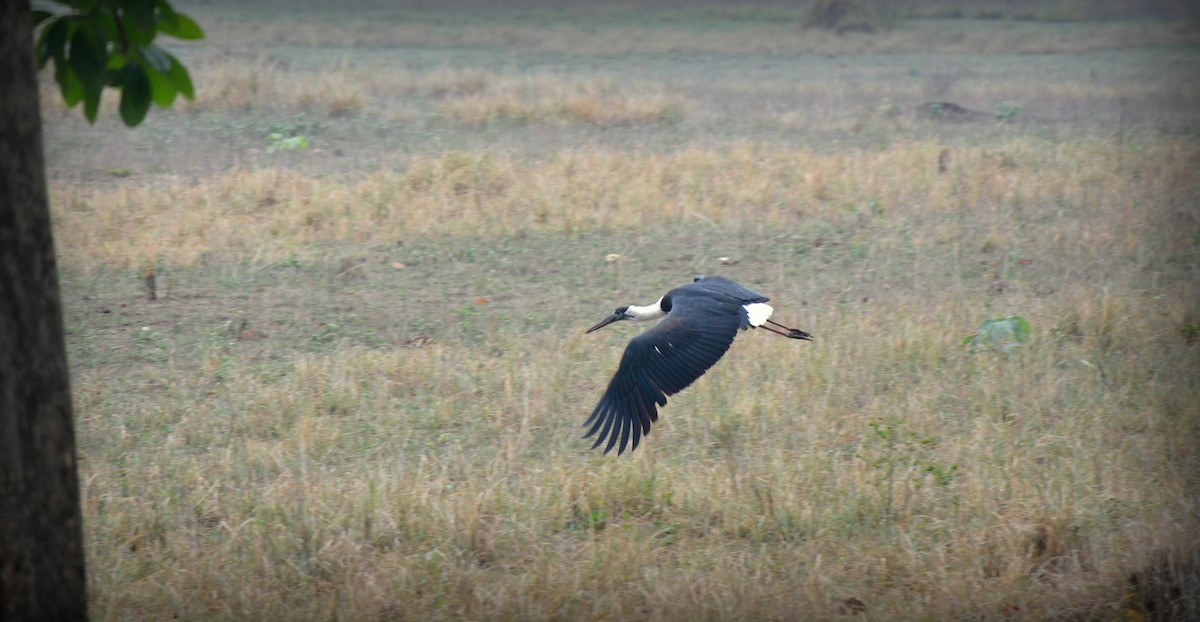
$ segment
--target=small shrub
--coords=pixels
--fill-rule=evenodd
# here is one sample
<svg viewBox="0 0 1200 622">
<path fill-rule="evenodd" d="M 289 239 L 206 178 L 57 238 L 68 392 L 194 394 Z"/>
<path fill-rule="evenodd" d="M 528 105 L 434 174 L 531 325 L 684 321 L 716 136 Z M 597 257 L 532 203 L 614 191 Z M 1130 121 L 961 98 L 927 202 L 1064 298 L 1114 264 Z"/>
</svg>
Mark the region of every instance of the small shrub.
<svg viewBox="0 0 1200 622">
<path fill-rule="evenodd" d="M 267 131 L 266 138 L 268 142 L 266 153 L 273 153 L 277 151 L 290 151 L 307 149 L 309 145 L 309 138 L 305 131 L 309 126 L 304 125 L 288 126 L 274 125 Z"/>
<path fill-rule="evenodd" d="M 1018 316 L 1009 316 L 1004 318 L 986 320 L 980 326 L 976 334 L 966 337 L 963 343 L 973 350 L 983 347 L 991 348 L 997 351 L 1008 352 L 1018 347 L 1029 339 L 1031 331 L 1030 324 L 1025 318 Z"/>
</svg>

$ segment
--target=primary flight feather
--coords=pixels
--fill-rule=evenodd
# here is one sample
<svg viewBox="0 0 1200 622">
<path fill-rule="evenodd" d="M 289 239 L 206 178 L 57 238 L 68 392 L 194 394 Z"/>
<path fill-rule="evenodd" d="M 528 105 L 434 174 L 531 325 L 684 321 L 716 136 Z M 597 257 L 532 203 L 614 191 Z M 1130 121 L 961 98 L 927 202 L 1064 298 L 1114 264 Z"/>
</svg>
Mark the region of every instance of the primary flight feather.
<svg viewBox="0 0 1200 622">
<path fill-rule="evenodd" d="M 766 297 L 729 279 L 718 276 L 697 276 L 693 283 L 675 288 L 651 305 L 621 307 L 585 332 L 590 333 L 617 321 L 663 319 L 658 324 L 631 340 L 606 391 L 583 426 L 589 428 L 585 438 L 598 434 L 593 449 L 605 443 L 605 454 L 616 447 L 621 455 L 632 440 L 631 449 L 636 449 L 642 436 L 648 434 L 652 423 L 658 419 L 658 407 L 667 405 L 667 397 L 683 390 L 710 369 L 727 351 L 739 330 L 759 327 L 788 338 L 813 340 L 809 333 L 770 321 L 773 310 Z"/>
</svg>

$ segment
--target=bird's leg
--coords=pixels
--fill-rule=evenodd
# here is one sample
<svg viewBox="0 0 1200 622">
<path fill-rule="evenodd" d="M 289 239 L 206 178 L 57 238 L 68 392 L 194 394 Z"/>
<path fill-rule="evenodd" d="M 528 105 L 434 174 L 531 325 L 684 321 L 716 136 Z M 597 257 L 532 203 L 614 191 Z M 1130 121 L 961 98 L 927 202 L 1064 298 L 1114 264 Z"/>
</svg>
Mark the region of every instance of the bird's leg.
<svg viewBox="0 0 1200 622">
<path fill-rule="evenodd" d="M 760 326 L 778 334 L 787 337 L 796 339 L 813 340 L 812 335 L 802 330 L 791 328 L 768 319 L 766 324 L 771 324 L 781 330 L 764 325 Z"/>
<path fill-rule="evenodd" d="M 779 335 L 787 337 L 789 334 L 774 328 L 765 324 L 763 324 L 754 328 L 761 328 L 769 331 Z"/>
</svg>

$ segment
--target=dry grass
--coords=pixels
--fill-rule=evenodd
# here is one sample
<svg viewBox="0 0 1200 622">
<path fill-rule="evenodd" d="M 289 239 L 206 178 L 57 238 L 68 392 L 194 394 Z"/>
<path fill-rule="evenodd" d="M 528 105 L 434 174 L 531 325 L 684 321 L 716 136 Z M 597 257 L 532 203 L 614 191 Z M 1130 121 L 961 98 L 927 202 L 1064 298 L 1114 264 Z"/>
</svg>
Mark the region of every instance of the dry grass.
<svg viewBox="0 0 1200 622">
<path fill-rule="evenodd" d="M 804 320 L 821 340 L 811 349 L 749 335 L 717 370 L 673 403 L 648 443 L 630 459 L 584 453 L 577 427 L 625 336 L 612 336 L 610 353 L 567 327 L 547 333 L 500 331 L 484 344 L 448 343 L 386 351 L 344 348 L 325 354 L 293 356 L 273 372 L 238 356 L 233 345 L 214 343 L 199 368 L 168 362 L 129 370 L 148 391 L 131 402 L 110 373 L 84 373 L 77 396 L 84 432 L 85 507 L 97 615 L 144 618 L 531 618 L 754 619 L 835 616 L 853 597 L 877 618 L 999 618 L 1014 610 L 1036 619 L 1117 615 L 1130 573 L 1144 568 L 1167 542 L 1184 543 L 1170 555 L 1195 556 L 1194 481 L 1176 470 L 1196 464 L 1197 360 L 1147 294 L 1101 292 L 1083 285 L 1022 307 L 1038 324 L 1072 313 L 1078 334 L 1042 338 L 1013 358 L 968 353 L 944 326 L 971 323 L 977 307 L 968 297 L 890 298 L 885 306 L 824 310 Z M 1188 581 L 1188 567 L 1177 565 L 1170 581 Z"/>
<path fill-rule="evenodd" d="M 189 71 L 195 85 L 195 100 L 179 98 L 172 109 L 194 114 L 218 111 L 229 112 L 300 110 L 336 117 L 361 111 L 367 93 L 362 75 L 348 74 L 346 66 L 337 64 L 322 71 L 294 71 L 285 63 L 265 53 L 239 54 L 220 53 L 190 64 Z M 44 113 L 56 114 L 69 113 L 60 95 L 51 70 L 47 68 L 40 73 L 40 96 Z M 101 112 L 115 115 L 120 95 L 114 91 L 105 91 Z"/>
<path fill-rule="evenodd" d="M 680 98 L 642 87 L 639 94 L 628 94 L 617 88 L 611 79 L 603 78 L 573 83 L 549 75 L 535 75 L 517 80 L 498 81 L 496 87 L 477 95 L 445 101 L 439 108 L 443 117 L 477 127 L 499 122 L 525 123 L 539 121 L 601 125 L 666 122 L 683 120 L 685 106 Z"/>
<path fill-rule="evenodd" d="M 657 84 L 644 79 L 621 79 L 605 71 L 585 77 L 543 72 L 522 72 L 445 65 L 427 70 L 400 63 L 385 70 L 338 61 L 319 69 L 298 69 L 262 53 L 243 56 L 217 55 L 198 62 L 192 69 L 197 87 L 196 101 L 179 100 L 175 108 L 193 115 L 212 112 L 251 113 L 285 116 L 301 113 L 328 119 L 362 116 L 405 122 L 445 123 L 473 128 L 495 125 L 595 126 L 600 127 L 679 123 L 728 124 L 729 108 L 707 98 L 741 101 L 748 110 L 743 116 L 765 128 L 820 133 L 834 127 L 854 132 L 882 118 L 889 130 L 910 118 L 913 105 L 929 101 L 952 101 L 972 109 L 994 114 L 1007 101 L 1020 106 L 1014 119 L 1101 125 L 1119 114 L 1132 120 L 1186 122 L 1192 108 L 1200 104 L 1200 84 L 1141 75 L 1101 80 L 1085 73 L 1067 74 L 1031 92 L 1021 81 L 996 79 L 994 75 L 953 65 L 942 67 L 913 67 L 907 79 L 863 81 L 728 79 L 717 82 L 687 73 Z M 49 71 L 43 72 L 41 86 L 44 113 L 52 117 L 74 115 L 64 106 Z M 118 98 L 109 92 L 102 105 L 102 115 L 115 118 Z M 764 101 L 788 103 L 761 106 Z"/>
<path fill-rule="evenodd" d="M 900 22 L 894 29 L 872 34 L 848 33 L 843 35 L 803 28 L 803 5 L 794 10 L 725 19 L 696 20 L 696 16 L 630 12 L 633 17 L 610 16 L 601 11 L 545 20 L 488 19 L 466 20 L 423 19 L 421 14 L 381 10 L 368 17 L 342 14 L 298 23 L 272 15 L 270 19 L 231 21 L 226 14 L 193 11 L 211 25 L 211 42 L 236 49 L 249 45 L 311 46 L 392 47 L 442 47 L 493 48 L 538 53 L 595 54 L 754 54 L 758 55 L 935 53 L 940 54 L 1029 54 L 1074 53 L 1172 45 L 1195 45 L 1200 32 L 1169 22 L 1087 22 L 1075 24 L 1024 22 L 1004 22 L 1004 28 L 991 27 L 997 23 L 963 20 L 917 20 Z"/>
<path fill-rule="evenodd" d="M 911 78 L 893 81 L 859 81 L 728 79 L 718 83 L 689 75 L 654 84 L 644 80 L 619 80 L 607 72 L 584 78 L 543 72 L 524 73 L 444 65 L 430 70 L 399 64 L 384 71 L 339 61 L 327 68 L 300 70 L 264 53 L 245 57 L 216 56 L 199 62 L 192 69 L 198 87 L 196 101 L 180 100 L 175 107 L 192 115 L 211 112 L 258 113 L 283 116 L 302 113 L 318 118 L 367 116 L 411 123 L 424 119 L 475 128 L 491 125 L 579 125 L 601 127 L 649 124 L 728 123 L 726 108 L 697 97 L 698 93 L 742 102 L 785 101 L 785 106 L 751 106 L 745 117 L 766 128 L 822 133 L 832 127 L 857 132 L 865 124 L 884 119 L 889 130 L 910 117 L 913 106 L 921 102 L 949 100 L 991 114 L 1008 101 L 1021 106 L 1014 119 L 1099 124 L 1114 116 L 1119 107 L 1128 118 L 1153 119 L 1187 118 L 1186 109 L 1200 102 L 1200 84 L 1141 76 L 1101 81 L 1087 75 L 1067 75 L 1032 92 L 1019 81 L 997 81 L 994 76 L 957 67 L 914 68 Z M 49 116 L 69 116 L 49 72 L 43 72 L 41 86 L 44 111 Z M 110 92 L 102 105 L 102 114 L 115 117 L 118 98 Z"/>
<path fill-rule="evenodd" d="M 192 69 L 194 83 L 198 84 L 195 101 L 182 101 L 178 107 L 182 111 L 201 112 L 222 111 L 235 112 L 297 109 L 333 117 L 351 116 L 362 111 L 369 94 L 369 81 L 363 73 L 350 70 L 345 64 L 338 64 L 324 71 L 291 71 L 283 62 L 263 54 L 245 56 L 224 55 L 202 61 Z"/>
<path fill-rule="evenodd" d="M 410 169 L 349 182 L 303 178 L 281 170 L 238 172 L 206 181 L 89 193 L 56 189 L 58 227 L 70 270 L 106 263 L 255 265 L 347 239 L 364 248 L 411 236 L 705 226 L 782 231 L 820 274 L 799 288 L 782 273 L 778 287 L 794 303 L 804 290 L 867 287 L 874 304 L 849 304 L 848 289 L 803 314 L 801 325 L 819 335 L 811 348 L 747 335 L 719 367 L 671 404 L 649 441 L 630 459 L 587 454 L 577 429 L 627 334 L 610 334 L 608 352 L 560 317 L 546 331 L 494 320 L 482 337 L 379 350 L 343 346 L 269 363 L 248 357 L 225 336 L 190 345 L 155 326 L 132 336 L 142 362 L 120 374 L 84 369 L 76 384 L 96 615 L 141 618 L 522 618 L 707 619 L 830 618 L 863 607 L 872 618 L 1094 618 L 1148 611 L 1145 601 L 1195 579 L 1197 419 L 1200 361 L 1179 331 L 1200 316 L 1195 282 L 1180 281 L 1177 265 L 1195 261 L 1197 147 L 1185 142 L 1137 146 L 1139 158 L 1116 159 L 1117 145 L 1104 140 L 1051 144 L 1018 138 L 1002 145 L 954 154 L 952 174 L 936 174 L 936 143 L 907 143 L 882 151 L 782 152 L 745 147 L 654 156 L 570 152 L 540 163 L 463 151 L 415 161 Z M 981 317 L 979 282 L 1003 299 L 1001 314 L 1018 310 L 1039 328 L 1036 340 L 1012 356 L 965 352 L 960 339 Z M 1138 572 L 1153 584 L 1127 587 Z"/>
<path fill-rule="evenodd" d="M 183 115 L 138 131 L 70 126 L 50 107 L 53 206 L 71 348 L 93 616 L 107 620 L 768 619 L 1188 619 L 1200 616 L 1200 280 L 1200 147 L 1194 137 L 1196 86 L 1137 76 L 1139 63 L 1115 63 L 1114 78 L 1092 79 L 1074 64 L 1006 79 L 1007 59 L 936 57 L 918 68 L 830 58 L 845 81 L 790 73 L 737 54 L 912 50 L 959 53 L 1103 49 L 1193 41 L 1197 33 L 1155 23 L 1011 24 L 985 30 L 970 22 L 914 22 L 872 38 L 796 31 L 789 7 L 729 7 L 714 17 L 570 7 L 595 23 L 532 12 L 503 20 L 380 6 L 347 16 L 319 3 L 289 12 L 196 13 L 223 52 L 204 51 L 192 66 L 199 96 Z M 579 428 L 635 328 L 616 327 L 584 337 L 581 330 L 617 304 L 643 303 L 694 273 L 722 271 L 773 297 L 781 319 L 817 335 L 811 344 L 746 333 L 714 369 L 665 408 L 652 434 L 631 457 L 588 453 Z M 911 103 L 943 96 L 988 112 L 1006 99 L 1026 105 L 1019 123 L 953 126 L 911 119 Z M 984 318 L 1023 315 L 1034 336 L 1011 354 L 967 350 L 962 341 Z M 309 152 L 263 155 L 260 126 L 278 123 L 314 128 Z M 716 83 L 678 54 L 726 54 Z M 151 303 L 135 288 L 147 266 L 158 270 L 160 297 Z M 477 52 L 490 46 L 514 52 L 513 69 Z M 1046 83 L 1025 98 L 1030 75 Z M 204 141 L 174 126 L 205 128 Z"/>
<path fill-rule="evenodd" d="M 1013 210 L 1050 209 L 1057 205 L 1075 206 L 1069 217 L 1045 215 L 1055 226 L 1037 227 L 1026 251 L 1096 258 L 1113 250 L 1132 258 L 1159 241 L 1148 237 L 1142 199 L 1152 188 L 1173 205 L 1184 201 L 1198 154 L 1190 141 L 1146 145 L 1123 161 L 1113 140 L 1091 140 L 1053 145 L 1035 138 L 1018 138 L 992 147 L 956 150 L 954 175 L 938 175 L 936 164 L 941 145 L 928 142 L 901 142 L 881 151 L 852 149 L 829 154 L 748 146 L 639 155 L 615 152 L 566 152 L 545 160 L 531 161 L 495 153 L 462 151 L 414 159 L 406 171 L 382 172 L 349 179 L 312 177 L 280 168 L 235 171 L 200 180 L 131 178 L 114 188 L 80 186 L 66 180 L 51 187 L 67 265 L 125 267 L 157 262 L 187 266 L 201 260 L 271 262 L 335 241 L 375 246 L 411 236 L 492 234 L 511 235 L 532 231 L 564 232 L 694 224 L 745 227 L 854 231 L 862 221 L 876 224 L 870 242 L 880 253 L 901 252 L 911 244 L 911 230 L 920 228 L 929 244 L 955 244 L 967 239 L 990 239 L 1007 246 L 1014 235 Z M 978 206 L 966 239 L 964 206 Z"/>
<path fill-rule="evenodd" d="M 221 111 L 238 112 L 257 110 L 279 112 L 298 110 L 335 118 L 356 115 L 368 109 L 376 113 L 394 107 L 396 100 L 410 95 L 436 100 L 442 118 L 476 127 L 496 122 L 530 122 L 581 123 L 600 125 L 657 122 L 681 119 L 685 109 L 681 99 L 649 85 L 618 86 L 610 76 L 583 80 L 541 73 L 515 76 L 473 68 L 440 67 L 432 70 L 420 70 L 402 65 L 382 71 L 338 63 L 325 70 L 298 70 L 264 54 L 248 57 L 224 55 L 201 62 L 194 71 L 198 87 L 196 101 L 181 104 L 179 109 L 195 112 Z"/>
</svg>

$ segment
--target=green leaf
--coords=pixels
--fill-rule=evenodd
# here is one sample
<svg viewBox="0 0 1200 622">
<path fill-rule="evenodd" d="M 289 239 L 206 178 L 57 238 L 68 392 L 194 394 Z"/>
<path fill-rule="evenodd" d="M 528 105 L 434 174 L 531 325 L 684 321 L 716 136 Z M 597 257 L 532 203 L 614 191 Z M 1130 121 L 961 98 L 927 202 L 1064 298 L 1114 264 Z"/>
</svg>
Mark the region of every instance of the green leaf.
<svg viewBox="0 0 1200 622">
<path fill-rule="evenodd" d="M 170 59 L 166 52 L 157 46 L 151 43 L 143 47 L 139 50 L 143 59 L 154 69 L 165 74 L 170 71 Z"/>
<path fill-rule="evenodd" d="M 42 22 L 55 16 L 53 12 L 39 9 L 32 11 L 33 27 L 37 28 Z"/>
<path fill-rule="evenodd" d="M 65 102 L 69 108 L 75 106 L 85 95 L 85 88 L 83 83 L 75 73 L 67 62 L 55 59 L 55 78 L 59 86 Z"/>
<path fill-rule="evenodd" d="M 170 79 L 180 94 L 190 100 L 194 98 L 194 91 L 192 82 L 189 73 L 184 65 L 175 57 L 167 53 L 171 65 L 167 75 Z"/>
<path fill-rule="evenodd" d="M 93 125 L 97 116 L 103 90 L 102 88 L 94 90 L 88 89 L 84 91 L 83 96 L 85 118 Z"/>
<path fill-rule="evenodd" d="M 154 104 L 164 108 L 170 107 L 177 95 L 178 89 L 168 75 L 158 71 L 153 68 L 147 68 L 146 72 L 150 82 L 152 93 L 152 97 Z"/>
<path fill-rule="evenodd" d="M 121 91 L 119 113 L 125 125 L 134 126 L 143 122 L 151 103 L 164 107 L 171 106 L 179 94 L 193 99 L 194 89 L 188 70 L 178 59 L 153 43 L 159 33 L 185 39 L 203 39 L 203 31 L 193 19 L 175 10 L 168 0 L 57 0 L 69 13 L 57 15 L 52 11 L 42 9 L 31 11 L 31 17 L 41 30 L 34 50 L 38 67 L 43 68 L 53 60 L 56 81 L 68 106 L 72 107 L 83 101 L 84 116 L 92 123 L 96 120 L 105 87 L 112 87 Z"/>
<path fill-rule="evenodd" d="M 156 33 L 156 26 L 154 14 L 154 5 L 143 0 L 135 0 L 128 2 L 123 2 L 119 4 L 123 11 L 117 19 L 121 19 L 129 43 L 134 47 L 143 47 L 151 43 Z"/>
<path fill-rule="evenodd" d="M 103 43 L 99 41 L 85 28 L 76 28 L 71 38 L 69 52 L 68 62 L 71 68 L 86 90 L 102 90 L 106 81 L 106 74 L 107 56 Z"/>
<path fill-rule="evenodd" d="M 104 46 L 103 38 L 94 34 L 86 23 L 77 25 L 71 38 L 70 57 L 67 62 L 75 79 L 79 82 L 78 92 L 72 87 L 72 95 L 78 98 L 64 97 L 69 107 L 75 105 L 81 97 L 83 101 L 83 113 L 88 122 L 96 122 L 96 115 L 100 110 L 100 99 L 108 80 L 108 51 Z"/>
<path fill-rule="evenodd" d="M 118 27 L 115 15 L 108 11 L 93 13 L 89 19 L 85 20 L 98 35 L 106 42 L 120 42 L 121 38 L 121 32 Z M 113 48 L 116 49 L 120 46 L 114 45 Z"/>
<path fill-rule="evenodd" d="M 37 67 L 41 70 L 51 58 L 61 59 L 65 57 L 64 49 L 70 29 L 69 22 L 64 17 L 55 18 L 53 22 L 44 28 L 39 37 L 36 47 Z"/>
<path fill-rule="evenodd" d="M 119 72 L 129 61 L 129 57 L 125 54 L 115 50 L 108 58 L 108 62 L 106 68 L 110 74 Z"/>
<path fill-rule="evenodd" d="M 160 20 L 172 20 L 176 19 L 177 13 L 167 0 L 155 0 L 155 6 L 157 7 L 160 14 Z"/>
<path fill-rule="evenodd" d="M 181 13 L 174 13 L 169 18 L 164 11 L 163 19 L 158 24 L 158 30 L 164 34 L 181 39 L 190 40 L 195 40 L 204 38 L 204 34 L 201 28 L 193 19 L 186 15 Z"/>
<path fill-rule="evenodd" d="M 125 124 L 130 127 L 136 126 L 144 120 L 152 100 L 152 88 L 148 77 L 143 67 L 135 63 L 129 63 L 123 71 L 122 84 L 122 93 L 119 108 L 120 115 Z"/>
</svg>

